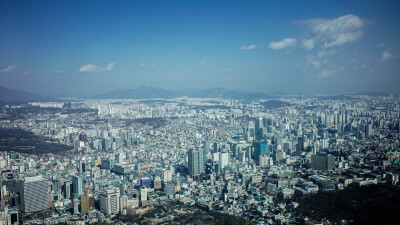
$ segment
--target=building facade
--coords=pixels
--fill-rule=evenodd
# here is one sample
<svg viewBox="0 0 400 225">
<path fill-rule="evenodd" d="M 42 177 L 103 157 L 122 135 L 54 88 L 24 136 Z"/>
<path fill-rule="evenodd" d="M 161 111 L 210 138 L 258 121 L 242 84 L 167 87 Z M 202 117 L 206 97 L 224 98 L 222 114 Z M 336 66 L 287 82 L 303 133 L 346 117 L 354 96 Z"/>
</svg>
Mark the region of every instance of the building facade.
<svg viewBox="0 0 400 225">
<path fill-rule="evenodd" d="M 117 214 L 119 211 L 119 199 L 120 193 L 119 195 L 119 190 L 115 189 L 113 190 L 107 190 L 100 194 L 99 199 L 100 197 L 100 211 L 106 215 L 108 216 L 111 215 Z"/>
<path fill-rule="evenodd" d="M 311 158 L 311 168 L 314 170 L 331 170 L 335 167 L 334 158 L 332 155 L 312 155 Z"/>
<path fill-rule="evenodd" d="M 197 149 L 199 150 L 190 149 L 188 153 L 188 166 L 189 174 L 190 176 L 199 175 L 199 174 L 204 172 L 205 171 L 204 164 L 204 154 L 203 149 Z"/>
<path fill-rule="evenodd" d="M 40 176 L 35 177 L 28 177 L 20 183 L 20 207 L 22 211 L 26 213 L 39 211 L 49 208 L 49 199 L 48 180 L 47 180 Z"/>
</svg>

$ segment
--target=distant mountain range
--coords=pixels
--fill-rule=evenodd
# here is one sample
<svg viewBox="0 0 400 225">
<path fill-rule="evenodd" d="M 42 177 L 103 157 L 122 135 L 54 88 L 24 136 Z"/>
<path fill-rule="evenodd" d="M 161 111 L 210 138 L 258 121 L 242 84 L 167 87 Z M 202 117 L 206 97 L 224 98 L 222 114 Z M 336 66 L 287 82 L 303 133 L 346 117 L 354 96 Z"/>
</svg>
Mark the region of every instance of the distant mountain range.
<svg viewBox="0 0 400 225">
<path fill-rule="evenodd" d="M 186 96 L 194 98 L 214 98 L 237 99 L 249 100 L 256 99 L 277 99 L 282 95 L 276 94 L 270 94 L 251 92 L 234 91 L 222 88 L 212 88 L 190 91 L 191 90 L 180 91 L 166 90 L 166 89 L 151 87 L 141 86 L 134 89 L 120 89 L 111 91 L 103 94 L 91 96 L 87 98 L 98 99 L 149 99 L 162 98 L 166 99 Z M 57 99 L 43 96 L 23 91 L 11 89 L 0 85 L 0 103 L 6 103 L 8 104 L 13 103 L 35 101 L 57 101 Z M 347 95 L 326 95 L 322 96 L 316 95 L 315 97 L 325 100 L 349 100 L 354 99 L 353 95 L 349 94 Z M 383 93 L 378 93 L 377 96 L 386 95 Z"/>
<path fill-rule="evenodd" d="M 15 102 L 20 102 L 39 101 L 49 101 L 53 100 L 53 99 L 39 95 L 28 92 L 12 89 L 10 89 L 0 85 L 0 102 L 8 103 Z"/>
<path fill-rule="evenodd" d="M 135 89 L 121 89 L 115 90 L 99 95 L 94 96 L 91 98 L 108 99 L 141 99 L 162 98 L 172 98 L 182 96 L 184 94 L 176 91 L 167 90 L 159 88 L 141 86 Z"/>
<path fill-rule="evenodd" d="M 272 98 L 276 97 L 276 95 L 271 95 L 260 93 L 247 93 L 229 90 L 221 88 L 211 88 L 193 91 L 175 91 L 152 87 L 141 86 L 134 89 L 121 89 L 115 90 L 98 95 L 91 96 L 88 98 L 97 99 L 149 99 L 162 98 L 166 99 L 186 96 L 194 98 L 215 98 L 238 99 Z M 4 103 L 38 101 L 57 101 L 56 99 L 35 94 L 28 92 L 7 88 L 3 86 L 0 86 L 0 102 Z"/>
<path fill-rule="evenodd" d="M 93 96 L 90 98 L 107 99 L 143 99 L 166 98 L 172 98 L 181 97 L 185 96 L 195 98 L 214 98 L 237 99 L 249 100 L 254 99 L 275 99 L 280 98 L 283 94 L 271 94 L 252 92 L 246 92 L 230 90 L 222 88 L 216 87 L 199 90 L 189 91 L 191 90 L 180 91 L 166 90 L 166 89 L 151 87 L 141 86 L 134 89 L 120 89 L 108 92 L 100 95 Z M 350 100 L 354 99 L 353 95 L 358 95 L 357 93 L 355 94 L 350 94 L 342 95 L 334 94 L 321 96 L 317 95 L 309 95 L 325 100 Z M 373 94 L 375 93 L 363 93 L 367 95 L 375 96 L 388 95 L 384 93 Z"/>
<path fill-rule="evenodd" d="M 274 97 L 271 95 L 259 93 L 246 93 L 219 88 L 210 88 L 191 92 L 187 91 L 177 91 L 167 90 L 159 88 L 141 86 L 135 89 L 122 89 L 111 91 L 100 95 L 94 96 L 91 98 L 108 99 L 141 99 L 164 98 L 172 98 L 185 96 L 189 97 L 198 98 L 217 98 L 240 99 L 266 98 Z"/>
</svg>

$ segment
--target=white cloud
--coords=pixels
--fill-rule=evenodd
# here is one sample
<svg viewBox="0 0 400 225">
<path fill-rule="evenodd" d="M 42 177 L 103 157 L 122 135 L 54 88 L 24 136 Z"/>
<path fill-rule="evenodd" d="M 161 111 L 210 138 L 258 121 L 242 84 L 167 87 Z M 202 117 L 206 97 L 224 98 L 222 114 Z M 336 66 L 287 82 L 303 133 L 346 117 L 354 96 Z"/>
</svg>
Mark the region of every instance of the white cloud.
<svg viewBox="0 0 400 225">
<path fill-rule="evenodd" d="M 85 65 L 80 68 L 79 72 L 97 72 L 98 69 L 96 65 L 90 64 L 86 65 Z"/>
<path fill-rule="evenodd" d="M 154 70 L 156 69 L 156 65 L 152 64 L 154 65 L 150 64 L 147 64 L 143 62 L 139 64 L 138 67 L 142 69 L 147 69 Z"/>
<path fill-rule="evenodd" d="M 323 46 L 328 48 L 330 47 L 337 46 L 352 42 L 359 40 L 363 34 L 363 32 L 362 31 L 358 31 L 356 32 L 349 32 L 345 33 L 337 34 L 336 35 L 331 37 L 330 40 L 324 42 Z"/>
<path fill-rule="evenodd" d="M 268 47 L 269 49 L 274 50 L 278 50 L 290 47 L 296 45 L 297 42 L 296 39 L 292 38 L 286 38 L 281 41 L 276 42 L 272 41 L 270 43 Z"/>
<path fill-rule="evenodd" d="M 304 23 L 308 23 L 309 27 L 311 28 L 311 32 L 308 37 L 303 42 L 303 46 L 307 49 L 313 49 L 316 43 L 321 43 L 324 48 L 328 48 L 341 45 L 359 40 L 363 35 L 362 29 L 365 24 L 363 20 L 360 17 L 352 15 L 346 15 L 330 20 L 310 20 L 314 22 L 309 22 L 305 21 Z"/>
<path fill-rule="evenodd" d="M 331 70 L 323 69 L 318 75 L 319 78 L 328 78 L 334 75 L 335 73 L 336 75 L 336 70 Z"/>
<path fill-rule="evenodd" d="M 302 45 L 303 47 L 309 50 L 313 49 L 315 45 L 316 40 L 314 39 L 305 39 L 307 40 L 303 40 Z"/>
<path fill-rule="evenodd" d="M 107 63 L 106 67 L 102 68 L 100 68 L 93 64 L 89 64 L 85 65 L 80 68 L 79 72 L 89 72 L 87 73 L 96 72 L 101 72 L 114 70 L 113 69 L 116 63 L 112 62 L 108 64 Z"/>
<path fill-rule="evenodd" d="M 325 51 L 327 50 L 321 50 L 323 51 L 319 51 L 317 55 L 318 55 L 319 58 L 322 58 L 328 56 L 333 55 L 337 53 L 335 50 L 331 50 Z"/>
<path fill-rule="evenodd" d="M 338 70 L 334 64 L 329 63 L 329 59 L 325 58 L 317 57 L 313 55 L 307 55 L 306 59 L 308 63 L 308 67 L 314 74 L 315 72 L 316 77 L 322 79 L 328 78 L 334 76 L 337 72 Z M 328 51 L 329 53 L 325 52 L 321 54 L 335 54 L 336 52 L 335 53 Z"/>
<path fill-rule="evenodd" d="M 16 67 L 14 66 L 7 66 L 7 68 L 0 70 L 0 74 L 3 73 L 8 73 L 13 71 Z"/>
<path fill-rule="evenodd" d="M 309 63 L 315 67 L 313 68 L 320 69 L 322 65 L 321 62 L 317 61 L 312 61 Z"/>
<path fill-rule="evenodd" d="M 200 67 L 206 64 L 207 62 L 206 58 L 205 60 L 204 58 L 199 64 Z"/>
<path fill-rule="evenodd" d="M 100 71 L 109 71 L 113 70 L 113 69 L 115 65 L 115 64 L 116 63 L 112 62 L 108 64 L 107 65 L 107 66 Z"/>
<path fill-rule="evenodd" d="M 323 64 L 319 61 L 315 59 L 315 56 L 307 56 L 307 58 L 306 58 L 308 63 L 311 65 L 316 69 L 320 69 L 322 65 Z"/>
<path fill-rule="evenodd" d="M 393 55 L 386 50 L 386 52 L 385 50 L 382 54 L 382 61 L 385 61 L 390 59 L 393 58 Z"/>
<path fill-rule="evenodd" d="M 230 68 L 226 69 L 226 70 L 221 72 L 221 74 L 226 73 L 231 73 L 235 71 L 233 68 Z"/>
<path fill-rule="evenodd" d="M 241 46 L 241 50 L 252 50 L 256 49 L 256 45 L 251 45 L 247 46 Z"/>
</svg>

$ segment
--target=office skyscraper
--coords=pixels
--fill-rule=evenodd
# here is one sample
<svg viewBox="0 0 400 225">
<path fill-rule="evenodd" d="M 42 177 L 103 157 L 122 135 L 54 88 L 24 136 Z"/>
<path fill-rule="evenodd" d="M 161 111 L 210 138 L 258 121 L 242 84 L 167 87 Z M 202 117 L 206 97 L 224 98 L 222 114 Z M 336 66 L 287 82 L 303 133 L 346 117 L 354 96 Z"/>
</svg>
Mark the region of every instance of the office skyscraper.
<svg viewBox="0 0 400 225">
<path fill-rule="evenodd" d="M 143 201 L 147 201 L 147 189 L 145 188 L 141 188 L 140 191 L 140 200 Z"/>
<path fill-rule="evenodd" d="M 267 143 L 265 142 L 254 142 L 254 148 L 253 161 L 254 159 L 257 163 L 259 160 L 259 156 L 262 155 L 267 154 L 269 153 Z"/>
<path fill-rule="evenodd" d="M 86 193 L 85 195 L 81 195 L 80 198 L 81 210 L 81 214 L 88 214 L 89 212 L 89 197 Z"/>
<path fill-rule="evenodd" d="M 227 152 L 222 152 L 224 153 L 219 153 L 219 158 L 220 156 L 219 163 L 219 169 L 223 169 L 227 166 L 228 166 L 230 159 L 229 153 Z"/>
<path fill-rule="evenodd" d="M 164 170 L 163 173 L 163 179 L 165 183 L 171 181 L 172 177 L 172 173 L 171 170 Z"/>
<path fill-rule="evenodd" d="M 248 130 L 249 134 L 248 133 L 249 140 L 247 141 L 251 141 L 255 140 L 255 125 L 253 121 L 250 121 L 248 126 Z"/>
<path fill-rule="evenodd" d="M 204 156 L 203 149 L 197 149 L 199 150 L 190 149 L 188 153 L 188 163 L 189 175 L 191 176 L 198 175 L 203 172 L 205 171 L 204 166 Z"/>
<path fill-rule="evenodd" d="M 121 195 L 119 198 L 119 208 L 121 212 L 128 204 L 128 196 L 124 195 Z"/>
<path fill-rule="evenodd" d="M 141 178 L 140 180 L 140 184 L 143 188 L 144 187 L 150 188 L 151 186 L 151 179 L 147 177 L 143 178 Z"/>
<path fill-rule="evenodd" d="M 73 199 L 73 212 L 74 214 L 78 214 L 79 212 L 79 200 L 77 199 Z"/>
<path fill-rule="evenodd" d="M 322 155 L 312 155 L 311 158 L 311 166 L 313 170 L 331 170 L 335 167 L 334 158 L 332 155 L 320 154 Z"/>
<path fill-rule="evenodd" d="M 79 162 L 79 172 L 82 173 L 86 172 L 86 162 L 83 160 Z"/>
<path fill-rule="evenodd" d="M 79 198 L 83 193 L 83 189 L 82 178 L 78 176 L 74 176 L 73 179 L 73 193 L 75 198 Z"/>
<path fill-rule="evenodd" d="M 257 118 L 255 121 L 255 139 L 257 140 L 261 140 L 263 136 L 263 118 Z"/>
<path fill-rule="evenodd" d="M 34 177 L 28 177 L 24 180 L 20 182 L 20 208 L 24 213 L 34 212 L 46 209 L 49 207 L 49 200 L 48 181 L 41 176 Z"/>
<path fill-rule="evenodd" d="M 103 149 L 106 150 L 110 150 L 112 147 L 113 139 L 112 139 L 108 137 L 104 139 L 103 140 Z"/>
<path fill-rule="evenodd" d="M 100 194 L 100 211 L 102 212 L 106 215 L 110 215 L 117 214 L 119 211 L 119 196 L 120 196 L 118 188 L 113 190 L 107 190 Z"/>
<path fill-rule="evenodd" d="M 71 197 L 71 183 L 70 181 L 66 181 L 64 185 L 64 189 L 65 197 L 66 199 L 70 199 Z"/>
<path fill-rule="evenodd" d="M 365 134 L 366 136 L 370 136 L 374 135 L 374 131 L 372 125 L 373 124 L 368 124 L 366 125 L 365 126 Z"/>
</svg>

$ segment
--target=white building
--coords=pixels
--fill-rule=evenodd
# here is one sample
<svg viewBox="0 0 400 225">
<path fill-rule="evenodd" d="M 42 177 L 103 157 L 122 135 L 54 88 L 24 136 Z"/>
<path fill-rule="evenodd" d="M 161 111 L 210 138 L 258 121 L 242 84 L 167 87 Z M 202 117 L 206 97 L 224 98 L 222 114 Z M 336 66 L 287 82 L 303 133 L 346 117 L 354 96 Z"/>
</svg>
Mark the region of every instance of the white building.
<svg viewBox="0 0 400 225">
<path fill-rule="evenodd" d="M 272 166 L 273 164 L 273 158 L 264 154 L 265 155 L 260 155 L 259 158 L 259 164 L 261 167 L 268 166 Z"/>
<path fill-rule="evenodd" d="M 168 182 L 170 182 L 172 178 L 172 174 L 171 170 L 164 170 L 163 173 L 163 179 L 165 183 Z"/>
<path fill-rule="evenodd" d="M 146 188 L 142 188 L 141 190 L 140 188 L 140 200 L 143 201 L 147 201 L 147 189 Z"/>
<path fill-rule="evenodd" d="M 227 166 L 228 166 L 229 162 L 229 153 L 227 152 L 222 152 L 224 153 L 220 153 L 220 161 L 219 159 L 220 168 L 223 169 Z"/>
<path fill-rule="evenodd" d="M 100 194 L 100 211 L 106 215 L 108 216 L 111 215 L 117 214 L 119 211 L 119 195 L 120 197 L 119 191 L 118 189 L 114 189 L 112 190 L 107 190 Z"/>
</svg>

